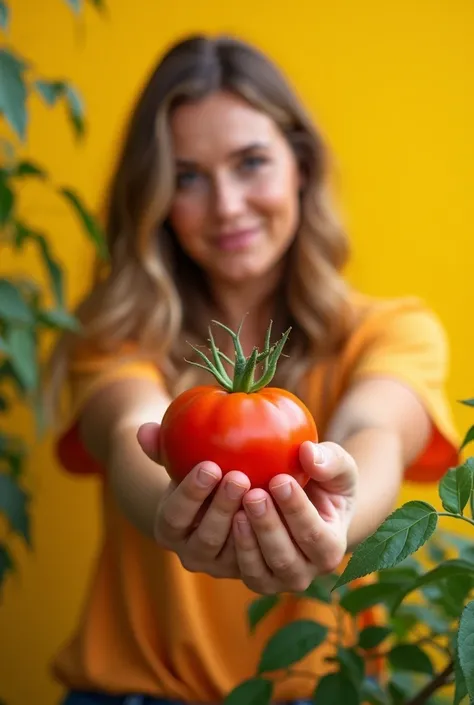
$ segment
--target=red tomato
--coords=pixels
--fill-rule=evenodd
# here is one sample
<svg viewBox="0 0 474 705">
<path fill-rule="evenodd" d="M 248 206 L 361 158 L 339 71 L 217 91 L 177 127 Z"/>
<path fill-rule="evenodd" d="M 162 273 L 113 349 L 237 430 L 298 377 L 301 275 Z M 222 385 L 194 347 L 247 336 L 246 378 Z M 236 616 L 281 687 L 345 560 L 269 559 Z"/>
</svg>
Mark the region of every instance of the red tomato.
<svg viewBox="0 0 474 705">
<path fill-rule="evenodd" d="M 252 487 L 267 488 L 271 478 L 280 473 L 291 474 L 303 487 L 309 479 L 299 462 L 299 447 L 303 441 L 317 442 L 318 436 L 314 419 L 304 404 L 293 393 L 274 387 L 265 387 L 255 392 L 229 392 L 217 386 L 198 386 L 182 393 L 169 406 L 163 418 L 160 433 L 160 460 L 172 478 L 178 483 L 201 461 L 209 460 L 218 464 L 224 474 L 232 470 L 238 470 L 248 475 Z"/>
</svg>

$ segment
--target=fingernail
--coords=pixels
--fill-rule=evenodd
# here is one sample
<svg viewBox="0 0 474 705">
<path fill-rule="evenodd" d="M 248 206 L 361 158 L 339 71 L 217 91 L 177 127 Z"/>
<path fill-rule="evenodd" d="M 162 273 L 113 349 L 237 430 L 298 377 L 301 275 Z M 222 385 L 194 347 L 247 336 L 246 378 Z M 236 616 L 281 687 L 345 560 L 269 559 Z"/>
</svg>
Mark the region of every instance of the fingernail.
<svg viewBox="0 0 474 705">
<path fill-rule="evenodd" d="M 226 485 L 225 489 L 228 496 L 231 500 L 236 500 L 242 497 L 245 491 L 245 487 L 241 486 L 234 482 L 230 481 Z"/>
<path fill-rule="evenodd" d="M 251 529 L 249 524 L 246 520 L 242 520 L 240 518 L 237 522 L 237 525 L 239 532 L 243 537 L 248 538 L 251 534 Z"/>
<path fill-rule="evenodd" d="M 285 500 L 289 498 L 292 490 L 291 486 L 291 482 L 287 481 L 272 488 L 272 492 L 276 495 L 277 498 L 281 500 Z"/>
<path fill-rule="evenodd" d="M 261 516 L 265 513 L 266 507 L 266 499 L 264 499 L 247 503 L 248 508 L 254 516 Z"/>
<path fill-rule="evenodd" d="M 208 487 L 215 483 L 217 478 L 214 474 L 208 471 L 203 468 L 200 468 L 197 475 L 198 483 L 203 487 Z"/>
<path fill-rule="evenodd" d="M 324 461 L 326 456 L 323 450 L 320 446 L 314 446 L 313 451 L 313 458 L 315 463 L 318 464 L 322 464 Z"/>
</svg>

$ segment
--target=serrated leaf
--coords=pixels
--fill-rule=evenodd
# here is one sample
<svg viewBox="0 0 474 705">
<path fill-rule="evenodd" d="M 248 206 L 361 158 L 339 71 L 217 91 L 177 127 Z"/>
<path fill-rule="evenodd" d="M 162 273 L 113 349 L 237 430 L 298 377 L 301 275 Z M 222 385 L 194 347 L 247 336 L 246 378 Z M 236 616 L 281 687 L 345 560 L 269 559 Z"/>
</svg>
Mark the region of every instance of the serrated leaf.
<svg viewBox="0 0 474 705">
<path fill-rule="evenodd" d="M 77 88 L 69 84 L 66 84 L 65 89 L 65 95 L 68 108 L 68 114 L 77 136 L 82 136 L 85 130 L 84 117 L 84 110 L 83 99 Z"/>
<path fill-rule="evenodd" d="M 255 677 L 247 680 L 241 683 L 228 694 L 222 705 L 268 705 L 271 701 L 273 690 L 273 684 L 270 680 L 260 677 Z"/>
<path fill-rule="evenodd" d="M 364 628 L 359 635 L 359 645 L 361 649 L 368 650 L 375 648 L 381 644 L 386 638 L 392 634 L 392 628 L 376 625 L 372 625 Z"/>
<path fill-rule="evenodd" d="M 330 703 L 344 703 L 344 705 L 359 705 L 359 694 L 356 688 L 350 679 L 344 674 L 340 672 L 335 672 L 322 677 L 315 689 L 312 701 L 314 705 L 327 705 Z"/>
<path fill-rule="evenodd" d="M 390 568 L 400 563 L 409 555 L 417 551 L 429 538 L 436 528 L 438 519 L 436 510 L 428 503 L 421 501 L 410 501 L 394 511 L 381 525 L 374 534 L 363 541 L 355 550 L 348 564 L 337 582 L 336 587 L 385 568 Z"/>
<path fill-rule="evenodd" d="M 355 649 L 339 647 L 337 653 L 337 660 L 339 661 L 341 673 L 348 677 L 359 692 L 365 673 L 365 667 L 363 658 L 358 654 L 353 650 Z"/>
<path fill-rule="evenodd" d="M 6 279 L 0 279 L 0 319 L 9 323 L 16 323 L 28 325 L 34 324 L 34 317 L 32 312 L 23 299 L 18 287 Z"/>
<path fill-rule="evenodd" d="M 83 5 L 83 0 L 65 0 L 66 2 L 75 13 L 78 14 L 82 11 Z"/>
<path fill-rule="evenodd" d="M 463 575 L 474 576 L 474 565 L 467 561 L 460 559 L 447 560 L 447 561 L 421 576 L 419 576 L 416 580 L 401 591 L 396 602 L 392 607 L 392 611 L 395 612 L 399 605 L 409 594 L 423 586 L 443 580 L 448 577 Z"/>
<path fill-rule="evenodd" d="M 8 29 L 10 18 L 10 12 L 8 6 L 4 0 L 0 0 L 0 28 L 4 30 Z"/>
<path fill-rule="evenodd" d="M 474 467 L 467 463 L 464 463 L 458 467 L 449 469 L 442 479 L 439 485 L 439 493 L 443 507 L 446 511 L 455 514 L 462 515 L 465 507 L 470 497 L 473 484 L 473 473 Z"/>
<path fill-rule="evenodd" d="M 474 600 L 466 605 L 462 613 L 460 620 L 457 641 L 457 646 L 459 661 L 465 681 L 467 691 L 471 700 L 474 700 Z"/>
<path fill-rule="evenodd" d="M 248 619 L 250 631 L 253 632 L 258 624 L 279 602 L 279 595 L 265 595 L 252 601 L 248 609 Z"/>
<path fill-rule="evenodd" d="M 6 330 L 6 340 L 11 357 L 10 361 L 14 370 L 20 379 L 25 389 L 31 391 L 37 387 L 39 379 L 39 374 L 37 358 L 36 339 L 34 331 L 29 328 L 12 327 Z"/>
<path fill-rule="evenodd" d="M 34 81 L 33 86 L 37 91 L 43 100 L 49 107 L 53 107 L 57 101 L 64 93 L 64 82 L 60 81 L 50 81 L 42 79 Z"/>
<path fill-rule="evenodd" d="M 16 177 L 23 178 L 21 177 L 35 176 L 41 178 L 46 178 L 46 173 L 43 168 L 30 161 L 24 160 L 19 163 L 14 169 L 13 174 Z"/>
<path fill-rule="evenodd" d="M 374 584 L 365 585 L 355 588 L 342 597 L 340 601 L 340 606 L 352 615 L 355 615 L 377 604 L 391 602 L 400 592 L 403 587 L 396 583 L 372 583 Z"/>
<path fill-rule="evenodd" d="M 80 325 L 77 319 L 67 311 L 63 309 L 49 309 L 47 310 L 42 310 L 38 312 L 38 320 L 50 328 L 58 330 L 64 330 L 76 332 L 80 330 Z"/>
<path fill-rule="evenodd" d="M 454 696 L 453 705 L 460 705 L 461 703 L 468 694 L 466 682 L 462 668 L 459 659 L 458 647 L 457 643 L 458 637 L 458 633 L 455 633 L 452 640 L 454 671 L 455 691 Z"/>
<path fill-rule="evenodd" d="M 26 102 L 27 92 L 25 83 L 23 77 L 24 70 L 26 66 L 25 62 L 6 49 L 0 49 L 0 112 L 2 112 L 6 120 L 22 141 L 26 138 L 27 118 Z"/>
<path fill-rule="evenodd" d="M 15 200 L 15 196 L 13 192 L 3 178 L 0 181 L 0 227 L 2 227 L 7 223 L 11 216 L 13 211 Z"/>
<path fill-rule="evenodd" d="M 27 494 L 17 483 L 11 476 L 4 473 L 0 473 L 0 512 L 5 515 L 12 530 L 19 535 L 23 536 L 28 545 L 31 545 L 30 528 L 30 521 L 28 512 L 29 498 Z"/>
<path fill-rule="evenodd" d="M 427 654 L 416 644 L 399 644 L 392 648 L 388 655 L 388 660 L 392 668 L 397 670 L 408 671 L 433 675 L 433 665 Z"/>
<path fill-rule="evenodd" d="M 6 577 L 7 573 L 13 571 L 14 567 L 14 563 L 11 555 L 7 548 L 5 544 L 0 544 L 0 586 L 2 585 Z"/>
<path fill-rule="evenodd" d="M 73 208 L 75 212 L 97 250 L 99 255 L 103 258 L 107 258 L 107 250 L 105 237 L 100 226 L 96 220 L 86 208 L 77 193 L 70 189 L 62 188 L 59 191 L 66 199 Z"/>
<path fill-rule="evenodd" d="M 299 661 L 325 641 L 328 631 L 326 627 L 312 620 L 298 619 L 284 626 L 275 633 L 265 645 L 258 668 L 258 673 L 276 670 L 287 667 Z"/>
</svg>

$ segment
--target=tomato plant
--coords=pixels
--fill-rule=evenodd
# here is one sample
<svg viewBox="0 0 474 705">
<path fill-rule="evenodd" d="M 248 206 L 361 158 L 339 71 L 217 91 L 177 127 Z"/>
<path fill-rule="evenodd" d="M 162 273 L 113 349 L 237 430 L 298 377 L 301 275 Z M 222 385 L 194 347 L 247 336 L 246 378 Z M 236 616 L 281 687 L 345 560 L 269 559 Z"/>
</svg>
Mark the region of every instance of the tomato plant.
<svg viewBox="0 0 474 705">
<path fill-rule="evenodd" d="M 190 362 L 207 370 L 216 378 L 217 384 L 201 385 L 187 390 L 175 398 L 168 408 L 163 418 L 160 431 L 160 460 L 174 481 L 179 482 L 200 462 L 207 460 L 217 463 L 224 474 L 232 470 L 239 470 L 248 476 L 252 487 L 267 488 L 271 478 L 281 473 L 291 474 L 303 487 L 308 479 L 299 461 L 299 447 L 305 441 L 317 442 L 318 436 L 315 422 L 309 410 L 297 396 L 286 390 L 268 386 L 275 374 L 278 361 L 291 329 L 287 330 L 278 342 L 270 344 L 271 322 L 265 336 L 265 346 L 262 352 L 255 348 L 249 357 L 245 357 L 240 341 L 241 325 L 236 333 L 222 323 L 214 321 L 231 335 L 235 352 L 233 361 L 218 349 L 209 328 L 212 361 L 202 351 L 193 347 L 205 364 Z M 224 361 L 230 365 L 232 376 L 228 374 L 224 366 Z M 256 369 L 263 367 L 260 377 L 256 379 Z"/>
</svg>

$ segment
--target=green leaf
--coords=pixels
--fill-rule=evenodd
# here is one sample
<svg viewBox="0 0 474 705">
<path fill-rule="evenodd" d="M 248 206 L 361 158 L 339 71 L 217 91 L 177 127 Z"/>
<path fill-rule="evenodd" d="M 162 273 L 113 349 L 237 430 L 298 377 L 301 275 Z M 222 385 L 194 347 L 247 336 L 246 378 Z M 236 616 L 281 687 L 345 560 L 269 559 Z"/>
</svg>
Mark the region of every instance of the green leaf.
<svg viewBox="0 0 474 705">
<path fill-rule="evenodd" d="M 446 559 L 446 552 L 444 547 L 438 542 L 432 539 L 427 543 L 426 547 L 429 558 L 433 563 L 438 564 L 442 562 Z"/>
<path fill-rule="evenodd" d="M 420 572 L 416 568 L 397 566 L 398 567 L 383 570 L 378 573 L 378 578 L 379 582 L 392 583 L 401 585 L 417 578 Z"/>
<path fill-rule="evenodd" d="M 46 178 L 46 173 L 43 168 L 30 161 L 24 160 L 17 165 L 13 171 L 13 176 L 18 177 L 22 177 L 35 176 L 41 178 Z"/>
<path fill-rule="evenodd" d="M 25 62 L 17 57 L 12 53 L 5 49 L 0 49 L 0 112 L 2 112 L 6 120 L 22 141 L 26 138 L 27 118 L 26 102 L 27 92 L 25 83 L 23 79 L 23 74 L 26 66 Z"/>
<path fill-rule="evenodd" d="M 76 133 L 78 136 L 82 136 L 85 130 L 84 117 L 84 106 L 82 97 L 77 89 L 70 84 L 66 84 L 65 89 L 65 95 L 67 103 L 69 117 Z"/>
<path fill-rule="evenodd" d="M 254 600 L 250 605 L 248 609 L 248 619 L 251 632 L 253 632 L 258 624 L 279 602 L 279 595 L 265 595 Z"/>
<path fill-rule="evenodd" d="M 88 211 L 77 194 L 71 189 L 61 188 L 59 192 L 63 195 L 75 211 L 82 225 L 85 229 L 90 238 L 96 247 L 100 256 L 105 259 L 107 258 L 107 250 L 105 237 L 97 221 Z"/>
<path fill-rule="evenodd" d="M 467 432 L 460 447 L 460 451 L 470 443 L 470 442 L 474 441 L 474 424 Z"/>
<path fill-rule="evenodd" d="M 0 181 L 0 227 L 3 227 L 7 223 L 11 216 L 13 211 L 15 200 L 15 196 L 13 192 L 3 178 Z"/>
<path fill-rule="evenodd" d="M 468 406 L 474 407 L 474 398 L 472 398 L 470 399 L 460 400 L 460 404 L 461 403 Z"/>
<path fill-rule="evenodd" d="M 66 0 L 66 2 L 72 9 L 76 14 L 79 14 L 82 10 L 83 4 L 83 0 Z"/>
<path fill-rule="evenodd" d="M 11 363 L 14 370 L 20 379 L 24 388 L 28 391 L 35 389 L 37 387 L 39 379 L 39 373 L 37 360 L 36 339 L 34 330 L 27 328 L 21 328 L 13 327 L 6 330 L 6 339 L 11 357 Z"/>
<path fill-rule="evenodd" d="M 0 28 L 4 30 L 8 29 L 10 18 L 10 12 L 8 6 L 4 0 L 0 0 Z"/>
<path fill-rule="evenodd" d="M 388 684 L 388 690 L 391 700 L 391 705 L 405 705 L 408 695 L 406 691 L 397 683 L 392 680 Z"/>
<path fill-rule="evenodd" d="M 396 670 L 402 670 L 433 675 L 433 666 L 429 657 L 417 644 L 399 644 L 392 648 L 388 655 L 388 660 L 392 668 Z"/>
<path fill-rule="evenodd" d="M 442 479 L 439 485 L 439 493 L 443 507 L 446 511 L 455 514 L 462 515 L 465 507 L 470 498 L 473 482 L 473 476 L 474 466 L 466 462 L 458 467 L 449 469 Z"/>
<path fill-rule="evenodd" d="M 390 583 L 372 583 L 374 584 L 365 585 L 355 588 L 342 597 L 340 601 L 340 606 L 352 615 L 355 615 L 377 604 L 385 602 L 390 602 L 399 595 L 401 589 L 401 585 Z"/>
<path fill-rule="evenodd" d="M 30 527 L 30 518 L 28 512 L 29 497 L 26 493 L 11 476 L 4 473 L 0 473 L 0 512 L 5 515 L 12 530 L 24 538 L 27 544 L 31 546 Z"/>
<path fill-rule="evenodd" d="M 460 559 L 447 560 L 447 561 L 421 576 L 403 589 L 398 596 L 397 600 L 392 607 L 393 613 L 405 598 L 409 594 L 423 586 L 443 580 L 448 577 L 464 575 L 470 576 L 474 576 L 474 565 L 467 561 Z"/>
<path fill-rule="evenodd" d="M 37 91 L 45 103 L 50 107 L 54 106 L 57 101 L 64 93 L 64 82 L 60 81 L 50 81 L 43 79 L 41 79 L 34 82 L 33 86 Z"/>
<path fill-rule="evenodd" d="M 387 694 L 375 680 L 371 678 L 367 678 L 362 685 L 361 694 L 361 702 L 370 704 L 371 705 L 391 705 L 391 702 Z"/>
<path fill-rule="evenodd" d="M 349 705 L 359 705 L 359 694 L 356 688 L 350 679 L 344 674 L 340 672 L 335 672 L 322 677 L 315 689 L 312 702 L 316 705 L 340 704 Z"/>
<path fill-rule="evenodd" d="M 23 299 L 21 294 L 19 288 L 6 279 L 0 279 L 0 319 L 9 323 L 17 323 L 29 325 L 33 325 L 35 320 L 32 312 Z"/>
<path fill-rule="evenodd" d="M 331 580 L 325 580 L 325 576 L 321 576 L 316 578 L 315 578 L 305 591 L 297 594 L 301 597 L 312 599 L 328 604 L 332 603 L 331 588 L 338 576 L 332 576 Z"/>
<path fill-rule="evenodd" d="M 358 654 L 353 650 L 355 649 L 339 647 L 337 653 L 337 659 L 340 665 L 341 673 L 348 677 L 359 692 L 365 673 L 365 667 L 363 658 Z"/>
<path fill-rule="evenodd" d="M 364 628 L 359 635 L 359 645 L 361 649 L 368 650 L 373 649 L 380 645 L 392 632 L 392 628 L 381 626 L 374 625 Z"/>
<path fill-rule="evenodd" d="M 284 626 L 271 637 L 264 648 L 258 668 L 258 673 L 286 668 L 302 659 L 314 649 L 325 641 L 328 629 L 312 620 L 298 619 Z"/>
<path fill-rule="evenodd" d="M 337 582 L 336 587 L 379 570 L 392 567 L 403 561 L 408 555 L 417 551 L 429 538 L 436 528 L 438 519 L 436 510 L 428 503 L 421 501 L 410 501 L 394 511 L 381 525 L 374 534 L 363 541 L 355 550 L 348 564 Z"/>
<path fill-rule="evenodd" d="M 409 629 L 413 628 L 416 624 L 421 623 L 437 633 L 447 632 L 450 626 L 448 621 L 442 617 L 432 605 L 428 607 L 418 604 L 405 604 L 398 609 L 396 617 L 392 617 L 391 622 L 406 618 L 411 624 Z"/>
<path fill-rule="evenodd" d="M 50 328 L 57 330 L 66 330 L 75 332 L 79 331 L 81 327 L 77 319 L 67 311 L 63 309 L 50 309 L 48 310 L 42 310 L 38 312 L 38 320 Z"/>
<path fill-rule="evenodd" d="M 27 226 L 16 220 L 16 245 L 20 247 L 28 240 L 33 240 L 38 247 L 47 274 L 49 279 L 51 288 L 55 301 L 60 309 L 64 309 L 63 273 L 61 267 L 52 255 L 48 242 L 44 235 L 32 230 Z"/>
<path fill-rule="evenodd" d="M 242 682 L 228 694 L 222 705 L 269 705 L 272 697 L 273 689 L 273 684 L 270 680 L 259 677 L 255 677 Z"/>
<path fill-rule="evenodd" d="M 454 668 L 455 690 L 453 705 L 460 705 L 460 704 L 468 694 L 466 682 L 462 668 L 459 659 L 458 644 L 457 646 L 458 637 L 458 633 L 456 633 L 453 638 L 453 648 L 454 656 L 453 654 Z"/>
<path fill-rule="evenodd" d="M 458 633 L 457 642 L 459 662 L 463 673 L 468 694 L 472 701 L 474 698 L 474 601 L 471 601 L 464 609 L 461 616 Z"/>
<path fill-rule="evenodd" d="M 7 548 L 5 544 L 0 544 L 0 586 L 2 585 L 6 577 L 7 573 L 13 571 L 14 567 L 14 563 L 11 555 Z"/>
</svg>

